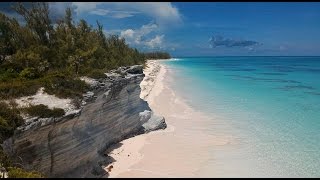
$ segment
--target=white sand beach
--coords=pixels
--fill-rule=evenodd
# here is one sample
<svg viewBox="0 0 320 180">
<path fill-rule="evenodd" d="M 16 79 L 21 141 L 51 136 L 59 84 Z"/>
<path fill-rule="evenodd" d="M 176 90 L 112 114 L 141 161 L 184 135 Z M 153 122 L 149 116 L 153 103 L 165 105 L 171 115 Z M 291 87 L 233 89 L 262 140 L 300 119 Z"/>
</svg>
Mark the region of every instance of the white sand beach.
<svg viewBox="0 0 320 180">
<path fill-rule="evenodd" d="M 208 148 L 213 145 L 219 146 L 232 143 L 232 137 L 224 136 L 219 137 L 210 135 L 206 133 L 206 122 L 210 121 L 207 116 L 190 108 L 170 87 L 171 80 L 170 73 L 175 73 L 157 60 L 148 60 L 147 67 L 144 71 L 146 75 L 141 85 L 142 90 L 141 94 L 141 98 L 145 99 L 149 104 L 152 110 L 157 114 L 164 116 L 168 127 L 164 130 L 160 130 L 130 138 L 119 143 L 120 147 L 109 153 L 116 161 L 105 168 L 107 171 L 112 164 L 112 168 L 109 172 L 110 177 L 197 177 L 197 173 L 209 158 Z"/>
</svg>

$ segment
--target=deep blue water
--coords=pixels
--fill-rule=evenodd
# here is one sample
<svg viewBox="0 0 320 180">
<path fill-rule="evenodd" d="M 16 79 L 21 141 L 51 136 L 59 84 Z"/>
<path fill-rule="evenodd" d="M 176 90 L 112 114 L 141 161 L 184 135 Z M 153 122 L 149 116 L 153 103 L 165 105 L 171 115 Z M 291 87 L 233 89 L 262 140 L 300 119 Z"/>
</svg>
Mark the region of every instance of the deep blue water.
<svg viewBox="0 0 320 180">
<path fill-rule="evenodd" d="M 320 57 L 204 57 L 194 57 L 190 58 L 179 58 L 175 60 L 164 62 L 170 68 L 174 69 L 174 89 L 179 92 L 188 103 L 192 107 L 203 112 L 221 117 L 220 120 L 229 125 L 232 129 L 231 133 L 239 142 L 239 146 L 244 153 L 237 155 L 237 149 L 233 150 L 233 159 L 241 158 L 252 162 L 262 172 L 253 172 L 258 176 L 287 177 L 320 177 Z M 219 129 L 214 123 L 206 129 L 210 133 L 215 134 Z M 218 153 L 213 149 L 212 156 L 216 158 Z M 226 167 L 230 166 L 227 161 L 224 161 Z M 221 161 L 225 157 L 220 157 Z"/>
</svg>

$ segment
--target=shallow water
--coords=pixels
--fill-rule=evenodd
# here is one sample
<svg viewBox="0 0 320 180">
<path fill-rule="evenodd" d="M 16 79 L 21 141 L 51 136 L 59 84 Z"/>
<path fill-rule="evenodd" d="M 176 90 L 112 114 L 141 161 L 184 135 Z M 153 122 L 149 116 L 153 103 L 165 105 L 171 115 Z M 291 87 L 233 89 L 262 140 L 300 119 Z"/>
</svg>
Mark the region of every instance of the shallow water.
<svg viewBox="0 0 320 180">
<path fill-rule="evenodd" d="M 217 176 L 228 177 L 320 177 L 320 57 L 202 57 L 178 58 L 174 60 L 163 62 L 170 69 L 175 72 L 171 75 L 175 82 L 170 86 L 183 97 L 190 106 L 205 113 L 210 116 L 215 117 L 208 125 L 205 131 L 214 136 L 229 135 L 232 140 L 227 146 L 212 145 L 210 152 L 212 156 L 197 173 L 198 176 L 207 177 Z"/>
</svg>

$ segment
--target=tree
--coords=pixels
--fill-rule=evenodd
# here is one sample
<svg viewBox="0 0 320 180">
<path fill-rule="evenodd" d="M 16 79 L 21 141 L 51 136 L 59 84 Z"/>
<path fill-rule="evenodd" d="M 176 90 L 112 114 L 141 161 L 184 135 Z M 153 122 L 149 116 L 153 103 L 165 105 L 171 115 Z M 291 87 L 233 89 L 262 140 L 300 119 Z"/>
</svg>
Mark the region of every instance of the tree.
<svg viewBox="0 0 320 180">
<path fill-rule="evenodd" d="M 83 56 L 77 54 L 75 55 L 70 55 L 68 59 L 69 65 L 70 63 L 71 68 L 73 68 L 76 75 L 80 74 L 79 73 L 79 71 L 80 67 L 84 60 Z"/>
<path fill-rule="evenodd" d="M 72 12 L 70 7 L 69 6 L 66 10 L 65 21 L 66 24 L 69 29 L 73 29 L 73 25 Z"/>
<path fill-rule="evenodd" d="M 98 29 L 97 30 L 99 36 L 100 42 L 100 44 L 104 47 L 102 48 L 106 48 L 106 37 L 103 31 L 103 25 L 99 23 L 101 22 L 97 21 L 96 21 Z"/>
<path fill-rule="evenodd" d="M 125 39 L 115 35 L 106 36 L 103 29 L 103 25 L 98 21 L 95 29 L 82 18 L 79 22 L 73 22 L 72 12 L 70 8 L 66 9 L 65 17 L 60 19 L 54 26 L 49 16 L 49 8 L 48 3 L 38 2 L 33 2 L 26 8 L 23 3 L 19 3 L 14 8 L 19 14 L 23 16 L 25 23 L 21 24 L 14 18 L 7 17 L 5 14 L 0 13 L 0 97 L 3 99 L 13 98 L 35 94 L 40 87 L 45 87 L 45 91 L 49 94 L 53 94 L 62 98 L 71 98 L 82 97 L 82 94 L 88 90 L 88 86 L 83 81 L 79 80 L 78 76 L 88 76 L 98 78 L 103 78 L 106 71 L 121 66 L 127 66 L 135 64 L 141 64 L 145 62 L 145 55 L 127 45 Z M 5 103 L 0 103 L 0 143 L 13 135 L 17 127 L 21 126 L 24 122 L 20 114 L 22 110 Z M 10 177 L 39 177 L 37 173 L 28 172 L 16 167 L 6 168 L 11 166 L 9 156 L 8 158 L 0 148 L 0 160 L 8 171 Z"/>
<path fill-rule="evenodd" d="M 4 61 L 6 56 L 12 54 L 14 49 L 10 41 L 11 37 L 12 37 L 12 33 L 10 27 L 10 23 L 9 18 L 7 18 L 4 14 L 0 13 L 0 64 Z"/>
<path fill-rule="evenodd" d="M 26 22 L 28 27 L 34 32 L 36 33 L 39 40 L 41 44 L 48 45 L 50 41 L 50 36 L 52 32 L 53 28 L 51 21 L 49 17 L 49 6 L 47 2 L 32 2 L 32 9 L 28 9 L 20 2 L 13 8 L 17 11 L 16 12 L 23 16 Z"/>
</svg>

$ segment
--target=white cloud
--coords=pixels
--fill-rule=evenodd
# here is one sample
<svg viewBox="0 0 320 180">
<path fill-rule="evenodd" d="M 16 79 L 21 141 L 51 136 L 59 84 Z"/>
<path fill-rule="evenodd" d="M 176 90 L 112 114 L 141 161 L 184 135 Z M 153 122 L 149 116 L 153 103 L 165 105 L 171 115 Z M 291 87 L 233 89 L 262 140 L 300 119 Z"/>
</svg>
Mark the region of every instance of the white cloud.
<svg viewBox="0 0 320 180">
<path fill-rule="evenodd" d="M 154 23 L 148 23 L 150 24 L 143 25 L 141 28 L 139 33 L 142 35 L 151 33 L 151 32 L 156 30 L 158 27 L 158 25 Z"/>
<path fill-rule="evenodd" d="M 253 51 L 255 49 L 252 47 L 246 47 L 249 51 Z"/>
<path fill-rule="evenodd" d="M 131 29 L 126 29 L 128 30 L 121 31 L 120 36 L 121 38 L 125 38 L 128 43 L 131 44 L 140 44 L 143 39 L 152 32 L 156 30 L 158 26 L 157 25 L 153 23 L 149 23 L 149 24 L 144 25 L 140 28 L 135 30 Z"/>
<path fill-rule="evenodd" d="M 139 13 L 140 12 L 130 11 L 116 11 L 104 9 L 96 9 L 91 11 L 88 13 L 102 16 L 107 16 L 112 17 L 118 19 L 130 17 L 134 16 L 134 15 Z"/>
<path fill-rule="evenodd" d="M 160 24 L 165 23 L 180 22 L 181 20 L 181 16 L 177 8 L 173 6 L 170 2 L 137 2 L 133 3 L 126 3 L 131 5 L 129 5 L 129 6 L 138 11 L 140 11 L 152 17 L 158 21 L 156 22 L 162 23 Z"/>
<path fill-rule="evenodd" d="M 94 14 L 104 16 L 102 15 L 106 15 L 111 11 L 104 9 L 95 9 L 97 10 L 93 10 L 89 13 L 92 14 Z"/>
<path fill-rule="evenodd" d="M 152 39 L 149 39 L 151 40 L 145 42 L 145 43 L 148 47 L 152 49 L 157 47 L 162 48 L 162 44 L 164 37 L 164 35 L 155 35 L 157 36 Z"/>
<path fill-rule="evenodd" d="M 76 8 L 77 15 L 78 14 L 84 13 L 88 12 L 93 11 L 97 9 L 97 5 L 100 5 L 104 3 L 102 2 L 72 2 L 72 6 L 73 4 Z"/>
<path fill-rule="evenodd" d="M 135 30 L 131 29 L 124 30 L 120 32 L 120 36 L 121 38 L 125 38 L 127 43 L 131 45 L 136 45 L 145 47 L 153 49 L 155 48 L 159 48 L 163 47 L 164 35 L 156 35 L 153 37 L 151 37 L 151 33 L 156 32 L 158 25 L 153 23 L 149 23 L 149 24 L 144 25 L 140 28 Z"/>
<path fill-rule="evenodd" d="M 131 17 L 136 16 L 134 15 L 139 13 L 140 12 L 130 11 L 112 11 L 113 15 L 112 13 L 111 17 L 119 19 L 124 18 Z"/>
<path fill-rule="evenodd" d="M 135 32 L 131 29 L 127 29 L 127 30 L 121 32 L 120 37 L 134 38 L 133 37 L 133 36 Z"/>
<path fill-rule="evenodd" d="M 112 15 L 113 18 L 120 19 L 135 16 L 133 14 L 125 13 L 116 13 Z"/>
<path fill-rule="evenodd" d="M 131 17 L 137 14 L 137 13 L 141 13 L 153 18 L 160 24 L 175 23 L 181 22 L 181 16 L 178 9 L 169 2 L 129 2 L 131 3 L 125 2 L 73 2 L 72 4 L 76 9 L 77 14 L 88 13 L 93 13 L 97 15 L 107 15 L 108 13 L 113 11 L 113 15 L 109 17 L 118 18 L 122 18 Z"/>
<path fill-rule="evenodd" d="M 104 34 L 107 36 L 111 35 L 115 35 L 119 34 L 124 30 L 118 29 L 103 29 Z"/>
</svg>

